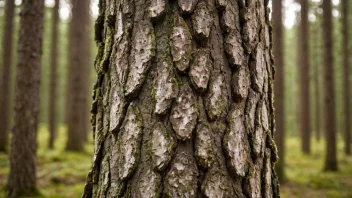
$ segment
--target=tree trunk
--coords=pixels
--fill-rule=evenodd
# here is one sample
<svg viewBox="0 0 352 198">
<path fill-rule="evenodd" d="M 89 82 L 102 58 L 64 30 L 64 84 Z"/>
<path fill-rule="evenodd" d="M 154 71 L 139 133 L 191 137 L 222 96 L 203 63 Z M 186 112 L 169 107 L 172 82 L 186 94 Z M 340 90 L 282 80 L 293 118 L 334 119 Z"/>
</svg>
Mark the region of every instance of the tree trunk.
<svg viewBox="0 0 352 198">
<path fill-rule="evenodd" d="M 88 176 L 83 197 L 279 197 L 278 182 L 274 169 L 274 163 L 277 159 L 276 147 L 272 138 L 274 129 L 273 95 L 273 64 L 271 53 L 270 23 L 266 0 L 243 1 L 211 0 L 146 1 L 142 0 L 128 1 L 100 1 L 100 14 L 96 23 L 96 38 L 99 48 L 95 66 L 98 75 L 93 94 L 92 117 L 95 141 L 94 158 L 92 168 Z"/>
<path fill-rule="evenodd" d="M 301 117 L 300 115 L 301 121 L 301 129 L 302 147 L 302 151 L 307 154 L 311 153 L 310 152 L 310 134 L 311 130 L 310 123 L 310 110 L 309 87 L 309 54 L 308 56 L 309 51 L 309 47 L 308 43 L 309 39 L 308 16 L 308 0 L 301 0 L 301 27 L 300 25 L 301 38 L 299 55 L 301 60 L 300 65 L 300 69 L 301 83 L 300 81 L 301 89 Z"/>
<path fill-rule="evenodd" d="M 2 76 L 0 84 L 0 152 L 6 152 L 7 148 L 10 117 L 10 108 L 11 86 L 11 71 L 12 63 L 13 29 L 14 15 L 15 7 L 14 0 L 7 0 L 5 6 L 5 23 L 3 37 L 3 66 L 1 72 Z"/>
<path fill-rule="evenodd" d="M 67 115 L 68 135 L 67 150 L 79 150 L 83 149 L 83 144 L 86 138 L 88 130 L 89 117 L 87 115 L 89 114 L 88 107 L 88 96 L 87 92 L 88 86 L 87 82 L 89 66 L 87 60 L 89 60 L 89 45 L 88 47 L 89 39 L 89 6 L 90 1 L 72 0 L 72 17 L 70 25 L 69 50 L 68 88 Z"/>
<path fill-rule="evenodd" d="M 18 59 L 16 83 L 15 106 L 15 114 L 13 131 L 11 143 L 10 164 L 10 172 L 8 184 L 8 197 L 17 197 L 20 195 L 30 195 L 34 193 L 36 185 L 36 141 L 38 122 L 39 100 L 39 96 L 41 69 L 42 42 L 43 22 L 44 0 L 23 0 L 20 18 L 20 27 L 18 53 Z"/>
<path fill-rule="evenodd" d="M 279 178 L 282 180 L 284 179 L 284 148 L 285 126 L 284 99 L 284 62 L 283 53 L 284 49 L 283 42 L 282 17 L 282 0 L 274 0 L 273 3 L 273 18 L 272 16 L 273 22 L 273 52 L 275 59 L 275 100 L 274 104 L 275 110 L 275 118 L 276 126 L 275 141 L 277 145 L 279 152 L 279 156 L 280 160 L 276 166 L 276 170 Z"/>
<path fill-rule="evenodd" d="M 325 171 L 337 171 L 336 146 L 336 132 L 335 103 L 335 97 L 334 84 L 333 75 L 334 77 L 332 46 L 332 15 L 331 0 L 324 0 L 322 5 L 323 9 L 323 33 L 324 55 L 324 85 L 325 89 L 324 94 L 325 117 L 326 139 L 326 150 Z"/>
<path fill-rule="evenodd" d="M 319 141 L 320 141 L 321 137 L 321 113 L 320 99 L 321 101 L 320 94 L 320 87 L 319 78 L 321 74 L 320 71 L 319 66 L 320 68 L 319 58 L 320 56 L 318 51 L 319 49 L 319 44 L 318 33 L 320 32 L 318 29 L 318 27 L 315 27 L 312 35 L 313 47 L 314 54 L 313 57 L 312 56 L 315 72 L 314 70 L 314 75 L 315 93 L 314 91 L 315 97 L 315 116 L 316 132 L 315 130 L 316 140 Z"/>
<path fill-rule="evenodd" d="M 349 72 L 349 52 L 348 45 L 349 47 L 348 28 L 348 2 L 347 0 L 343 0 L 342 3 L 343 14 L 342 21 L 342 25 L 343 41 L 342 45 L 344 70 L 344 85 L 343 89 L 344 97 L 344 106 L 345 138 L 344 136 L 345 144 L 345 153 L 349 155 L 350 153 L 351 155 L 351 140 L 350 109 L 350 96 L 349 87 L 350 89 L 349 77 L 350 73 Z"/>
<path fill-rule="evenodd" d="M 57 99 L 56 100 L 57 94 L 57 76 L 58 54 L 58 35 L 59 13 L 59 6 L 60 0 L 55 0 L 55 5 L 53 9 L 52 28 L 51 59 L 51 65 L 50 80 L 49 113 L 49 129 L 50 133 L 49 142 L 49 148 L 53 149 L 56 133 L 57 128 L 56 115 L 57 113 L 56 109 Z"/>
</svg>

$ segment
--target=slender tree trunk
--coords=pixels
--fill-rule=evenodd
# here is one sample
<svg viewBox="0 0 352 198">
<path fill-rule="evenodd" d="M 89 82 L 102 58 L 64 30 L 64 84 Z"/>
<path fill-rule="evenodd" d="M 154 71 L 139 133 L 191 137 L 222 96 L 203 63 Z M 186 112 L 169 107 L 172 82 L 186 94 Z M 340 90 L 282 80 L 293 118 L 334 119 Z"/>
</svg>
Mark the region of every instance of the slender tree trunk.
<svg viewBox="0 0 352 198">
<path fill-rule="evenodd" d="M 307 154 L 311 153 L 310 152 L 310 134 L 311 130 L 310 123 L 310 110 L 309 87 L 309 54 L 308 56 L 309 50 L 309 39 L 308 16 L 308 0 L 301 0 L 301 27 L 300 25 L 301 38 L 299 55 L 301 60 L 300 66 L 300 70 L 301 82 L 300 81 L 301 89 L 301 112 L 300 116 L 301 120 L 301 125 L 302 151 Z"/>
<path fill-rule="evenodd" d="M 44 0 L 23 0 L 21 12 L 18 54 L 18 59 L 16 83 L 15 106 L 15 112 L 13 132 L 11 144 L 10 163 L 10 172 L 8 184 L 8 197 L 17 197 L 20 195 L 30 195 L 34 193 L 36 185 L 36 138 L 38 124 L 39 102 L 39 96 L 41 69 L 42 42 L 43 22 Z"/>
<path fill-rule="evenodd" d="M 52 28 L 52 35 L 51 58 L 51 62 L 50 83 L 49 116 L 49 129 L 50 133 L 49 142 L 49 148 L 53 149 L 56 133 L 57 127 L 56 116 L 57 112 L 56 110 L 57 98 L 56 100 L 57 94 L 57 77 L 58 55 L 58 36 L 59 14 L 59 6 L 60 0 L 55 0 L 55 5 L 53 9 Z"/>
<path fill-rule="evenodd" d="M 274 169 L 274 163 L 277 159 L 276 147 L 272 138 L 274 129 L 273 95 L 273 63 L 271 55 L 270 20 L 267 5 L 264 0 L 252 0 L 243 5 L 241 1 L 211 0 L 152 1 L 138 0 L 133 1 L 119 0 L 100 3 L 100 14 L 96 23 L 96 38 L 99 48 L 95 66 L 98 75 L 93 94 L 92 118 L 95 140 L 95 147 L 93 165 L 89 174 L 83 197 L 256 197 L 279 197 L 278 182 Z"/>
<path fill-rule="evenodd" d="M 314 91 L 315 97 L 315 114 L 316 134 L 316 140 L 319 141 L 320 141 L 321 137 L 321 113 L 320 99 L 321 101 L 320 94 L 320 89 L 319 76 L 321 75 L 319 67 L 320 66 L 319 61 L 319 57 L 320 57 L 318 52 L 319 46 L 318 41 L 318 36 L 317 36 L 319 32 L 318 27 L 315 27 L 315 28 L 312 35 L 313 47 L 314 54 L 312 58 L 314 63 L 313 62 L 315 71 L 314 74 L 315 93 Z"/>
<path fill-rule="evenodd" d="M 280 180 L 284 180 L 284 148 L 285 126 L 284 99 L 284 57 L 283 53 L 284 49 L 283 40 L 282 15 L 282 0 L 274 0 L 273 3 L 273 43 L 274 43 L 273 47 L 273 51 L 275 59 L 275 103 L 274 101 L 275 107 L 275 116 L 276 126 L 275 141 L 277 145 L 279 152 L 279 156 L 280 160 L 276 166 L 277 173 Z"/>
<path fill-rule="evenodd" d="M 348 0 L 342 0 L 343 17 L 342 18 L 342 27 L 343 41 L 342 45 L 344 70 L 344 81 L 343 85 L 344 85 L 343 89 L 344 97 L 344 106 L 345 138 L 344 136 L 345 144 L 345 153 L 349 155 L 350 153 L 351 155 L 351 126 L 350 121 L 351 123 L 350 117 L 351 119 L 350 112 L 350 95 L 349 88 L 350 90 L 349 75 L 350 75 L 349 68 L 349 52 L 348 48 L 349 44 L 348 31 L 348 5 Z"/>
<path fill-rule="evenodd" d="M 324 55 L 324 74 L 325 90 L 324 95 L 325 117 L 326 139 L 326 150 L 325 171 L 337 171 L 336 146 L 336 132 L 335 103 L 334 81 L 333 76 L 334 76 L 333 69 L 332 38 L 332 15 L 331 0 L 324 0 L 322 5 L 323 9 L 323 33 Z"/>
<path fill-rule="evenodd" d="M 7 0 L 5 6 L 5 23 L 3 37 L 3 65 L 1 73 L 2 75 L 0 85 L 0 152 L 6 152 L 8 143 L 8 137 L 10 118 L 10 108 L 11 86 L 11 75 L 12 59 L 13 33 L 14 13 L 15 9 L 14 0 Z"/>
<path fill-rule="evenodd" d="M 87 93 L 88 85 L 87 80 L 88 76 L 88 72 L 89 49 L 89 35 L 88 31 L 89 23 L 89 1 L 72 0 L 72 17 L 70 25 L 69 50 L 68 89 L 67 115 L 68 135 L 67 150 L 81 150 L 87 135 L 89 119 L 87 115 L 89 114 L 88 107 L 88 97 Z"/>
</svg>

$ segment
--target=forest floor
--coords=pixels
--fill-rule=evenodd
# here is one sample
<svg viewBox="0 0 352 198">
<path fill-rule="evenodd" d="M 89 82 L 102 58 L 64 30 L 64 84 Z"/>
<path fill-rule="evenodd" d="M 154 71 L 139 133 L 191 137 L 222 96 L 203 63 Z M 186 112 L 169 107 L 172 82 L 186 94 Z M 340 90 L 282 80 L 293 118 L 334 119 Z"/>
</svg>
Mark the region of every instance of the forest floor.
<svg viewBox="0 0 352 198">
<path fill-rule="evenodd" d="M 324 152 L 324 142 L 312 140 L 312 150 L 311 155 L 305 155 L 300 152 L 300 142 L 298 138 L 290 137 L 286 139 L 286 182 L 281 185 L 281 197 L 286 198 L 352 198 L 352 157 L 348 157 L 343 154 L 342 142 L 339 138 L 338 151 L 339 172 L 335 173 L 329 172 L 323 172 Z M 89 142 L 82 153 L 70 152 L 65 151 L 66 134 L 63 127 L 60 128 L 54 150 L 49 150 L 47 146 L 48 132 L 46 126 L 41 126 L 38 135 L 38 169 L 37 167 L 38 188 L 43 197 L 56 198 L 76 198 L 80 197 L 85 183 L 86 177 L 91 165 L 93 146 L 92 138 Z M 0 154 L 0 197 L 5 197 L 5 187 L 9 170 L 9 163 L 8 156 L 4 154 Z"/>
</svg>

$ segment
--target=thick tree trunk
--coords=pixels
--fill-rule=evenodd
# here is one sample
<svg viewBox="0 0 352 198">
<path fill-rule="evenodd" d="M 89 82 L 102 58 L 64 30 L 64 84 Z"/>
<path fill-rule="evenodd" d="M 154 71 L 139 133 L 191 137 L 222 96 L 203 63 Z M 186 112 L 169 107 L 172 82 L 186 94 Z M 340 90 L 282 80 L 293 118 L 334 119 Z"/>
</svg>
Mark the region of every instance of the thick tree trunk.
<svg viewBox="0 0 352 198">
<path fill-rule="evenodd" d="M 301 112 L 300 117 L 301 127 L 302 149 L 303 152 L 309 154 L 310 152 L 310 135 L 311 131 L 310 122 L 310 110 L 309 87 L 309 47 L 309 39 L 308 16 L 308 0 L 301 0 L 301 27 L 300 25 L 301 38 L 299 54 L 301 60 L 300 65 L 300 74 L 301 80 L 300 78 L 301 92 Z"/>
<path fill-rule="evenodd" d="M 334 80 L 333 78 L 334 74 L 333 64 L 332 43 L 332 15 L 331 0 L 324 0 L 322 5 L 323 9 L 323 33 L 324 55 L 324 85 L 325 89 L 324 94 L 325 117 L 326 139 L 326 150 L 325 171 L 337 171 L 336 146 L 336 132 L 335 103 Z"/>
<path fill-rule="evenodd" d="M 343 87 L 344 99 L 344 109 L 345 137 L 344 136 L 345 143 L 345 153 L 349 155 L 350 153 L 351 155 L 351 126 L 350 121 L 351 123 L 350 116 L 350 95 L 349 88 L 350 90 L 349 75 L 350 75 L 349 70 L 349 52 L 348 45 L 349 47 L 348 28 L 348 2 L 347 0 L 343 0 L 342 3 L 343 14 L 342 21 L 342 25 L 343 41 L 342 45 L 343 47 L 342 51 L 343 49 L 344 79 Z"/>
<path fill-rule="evenodd" d="M 59 6 L 60 0 L 55 0 L 55 5 L 53 9 L 52 28 L 52 34 L 51 59 L 50 86 L 49 107 L 49 129 L 50 133 L 49 142 L 49 148 L 53 149 L 56 133 L 57 128 L 56 117 L 57 112 L 56 110 L 57 98 L 56 100 L 57 94 L 57 76 L 58 54 L 58 36 L 59 14 Z"/>
<path fill-rule="evenodd" d="M 140 0 L 131 1 L 119 0 L 117 1 L 100 1 L 100 14 L 96 23 L 96 38 L 99 48 L 95 66 L 98 75 L 93 94 L 92 121 L 94 129 L 95 145 L 93 165 L 88 177 L 83 197 L 279 197 L 278 182 L 274 169 L 274 163 L 277 159 L 276 147 L 272 137 L 274 129 L 273 95 L 273 64 L 271 53 L 270 21 L 266 1 L 260 0 L 247 1 L 209 0 L 148 1 Z"/>
<path fill-rule="evenodd" d="M 283 42 L 282 17 L 282 0 L 274 0 L 273 3 L 273 18 L 272 16 L 273 22 L 273 52 L 275 59 L 275 91 L 275 99 L 274 103 L 275 111 L 275 118 L 276 126 L 275 141 L 277 145 L 279 152 L 279 156 L 280 160 L 276 166 L 277 173 L 280 180 L 284 180 L 284 148 L 285 126 L 284 99 L 284 62 L 283 53 L 284 49 Z"/>
<path fill-rule="evenodd" d="M 15 112 L 13 132 L 11 144 L 10 163 L 10 172 L 8 184 L 8 197 L 16 197 L 20 194 L 25 195 L 31 195 L 35 189 L 36 183 L 36 138 L 38 123 L 39 99 L 39 91 L 40 87 L 42 44 L 43 20 L 44 0 L 23 0 L 21 14 L 18 53 L 18 59 L 16 83 L 15 106 Z"/>
<path fill-rule="evenodd" d="M 68 88 L 67 115 L 68 136 L 67 149 L 70 150 L 81 150 L 82 148 L 88 132 L 89 115 L 88 106 L 88 84 L 87 82 L 89 66 L 87 60 L 89 60 L 89 48 L 88 50 L 89 36 L 88 30 L 89 24 L 89 6 L 90 1 L 72 0 L 72 17 L 70 25 L 69 50 Z"/>
<path fill-rule="evenodd" d="M 10 117 L 10 112 L 11 82 L 11 78 L 12 57 L 13 29 L 14 15 L 15 7 L 14 0 L 7 0 L 5 6 L 5 23 L 3 37 L 3 63 L 2 70 L 0 73 L 2 76 L 0 84 L 0 152 L 6 152 L 7 147 L 8 143 L 8 137 Z"/>
</svg>

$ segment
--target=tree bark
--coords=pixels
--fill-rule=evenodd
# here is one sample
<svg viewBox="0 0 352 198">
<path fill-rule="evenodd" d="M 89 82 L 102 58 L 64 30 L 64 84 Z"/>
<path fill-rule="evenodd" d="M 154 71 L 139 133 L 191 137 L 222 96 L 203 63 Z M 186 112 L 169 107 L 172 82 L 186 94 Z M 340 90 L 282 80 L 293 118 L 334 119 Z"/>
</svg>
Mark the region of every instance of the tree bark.
<svg viewBox="0 0 352 198">
<path fill-rule="evenodd" d="M 325 111 L 325 117 L 326 139 L 326 148 L 325 171 L 337 171 L 336 146 L 336 132 L 335 103 L 334 80 L 333 78 L 334 76 L 332 46 L 332 15 L 331 0 L 324 0 L 322 5 L 323 9 L 323 33 L 324 55 L 324 85 L 325 89 L 324 93 Z"/>
<path fill-rule="evenodd" d="M 52 36 L 51 41 L 52 39 L 51 48 L 51 58 L 50 79 L 50 86 L 49 107 L 49 130 L 50 134 L 49 141 L 49 148 L 53 149 L 56 134 L 57 126 L 56 116 L 57 112 L 56 110 L 57 98 L 56 100 L 57 94 L 57 77 L 58 55 L 58 36 L 59 14 L 59 6 L 60 0 L 55 0 L 55 5 L 53 9 L 52 28 Z"/>
<path fill-rule="evenodd" d="M 273 13 L 272 17 L 273 23 L 273 52 L 275 59 L 275 100 L 274 104 L 275 110 L 275 118 L 276 126 L 275 141 L 277 145 L 279 152 L 279 156 L 280 160 L 276 166 L 276 170 L 279 178 L 282 180 L 284 179 L 284 148 L 285 126 L 284 98 L 284 56 L 283 52 L 284 47 L 283 42 L 282 14 L 282 0 L 273 0 Z"/>
<path fill-rule="evenodd" d="M 351 130 L 350 117 L 351 119 L 350 112 L 350 95 L 349 86 L 350 88 L 349 77 L 350 73 L 349 68 L 349 52 L 348 45 L 349 47 L 348 26 L 348 5 L 349 7 L 348 2 L 347 0 L 343 0 L 342 3 L 342 13 L 343 11 L 342 18 L 342 31 L 343 37 L 342 44 L 343 50 L 342 48 L 343 53 L 344 83 L 343 82 L 344 104 L 344 108 L 345 138 L 344 136 L 345 144 L 345 153 L 349 155 L 351 154 Z"/>
<path fill-rule="evenodd" d="M 2 76 L 0 84 L 0 152 L 7 152 L 8 138 L 9 127 L 10 117 L 10 109 L 11 87 L 11 76 L 12 60 L 13 56 L 12 55 L 13 41 L 14 15 L 15 7 L 14 0 L 7 0 L 5 6 L 5 23 L 3 37 L 3 66 L 1 72 Z"/>
<path fill-rule="evenodd" d="M 299 55 L 301 60 L 300 65 L 300 71 L 301 83 L 300 81 L 301 89 L 301 117 L 300 115 L 301 121 L 301 129 L 302 147 L 302 151 L 307 154 L 311 153 L 310 152 L 310 135 L 311 131 L 310 120 L 310 110 L 309 87 L 309 43 L 309 38 L 308 17 L 308 0 L 301 0 L 301 24 L 300 29 L 302 41 L 298 43 L 300 44 L 299 50 L 300 48 Z"/>
<path fill-rule="evenodd" d="M 68 80 L 67 113 L 68 138 L 67 145 L 67 150 L 82 150 L 84 141 L 85 142 L 88 131 L 89 115 L 88 106 L 88 85 L 87 80 L 89 67 L 88 63 L 89 57 L 89 35 L 88 31 L 89 25 L 89 6 L 90 1 L 72 0 L 72 17 L 70 25 L 69 45 Z"/>
<path fill-rule="evenodd" d="M 38 122 L 39 100 L 39 96 L 41 69 L 42 42 L 43 22 L 44 0 L 23 0 L 20 18 L 20 27 L 18 53 L 18 60 L 16 81 L 15 110 L 14 125 L 11 143 L 10 164 L 10 172 L 8 184 L 8 197 L 17 197 L 21 195 L 30 195 L 35 192 L 36 182 L 36 141 Z"/>
<path fill-rule="evenodd" d="M 95 68 L 98 74 L 93 94 L 92 117 L 95 141 L 93 165 L 87 179 L 83 197 L 279 197 L 278 181 L 274 169 L 274 164 L 277 160 L 277 152 L 273 137 L 274 126 L 273 97 L 273 61 L 271 55 L 271 32 L 267 2 L 263 0 L 244 1 L 210 0 L 147 1 L 143 0 L 127 1 L 100 1 L 100 14 L 96 23 L 96 38 L 99 48 Z"/>
</svg>

